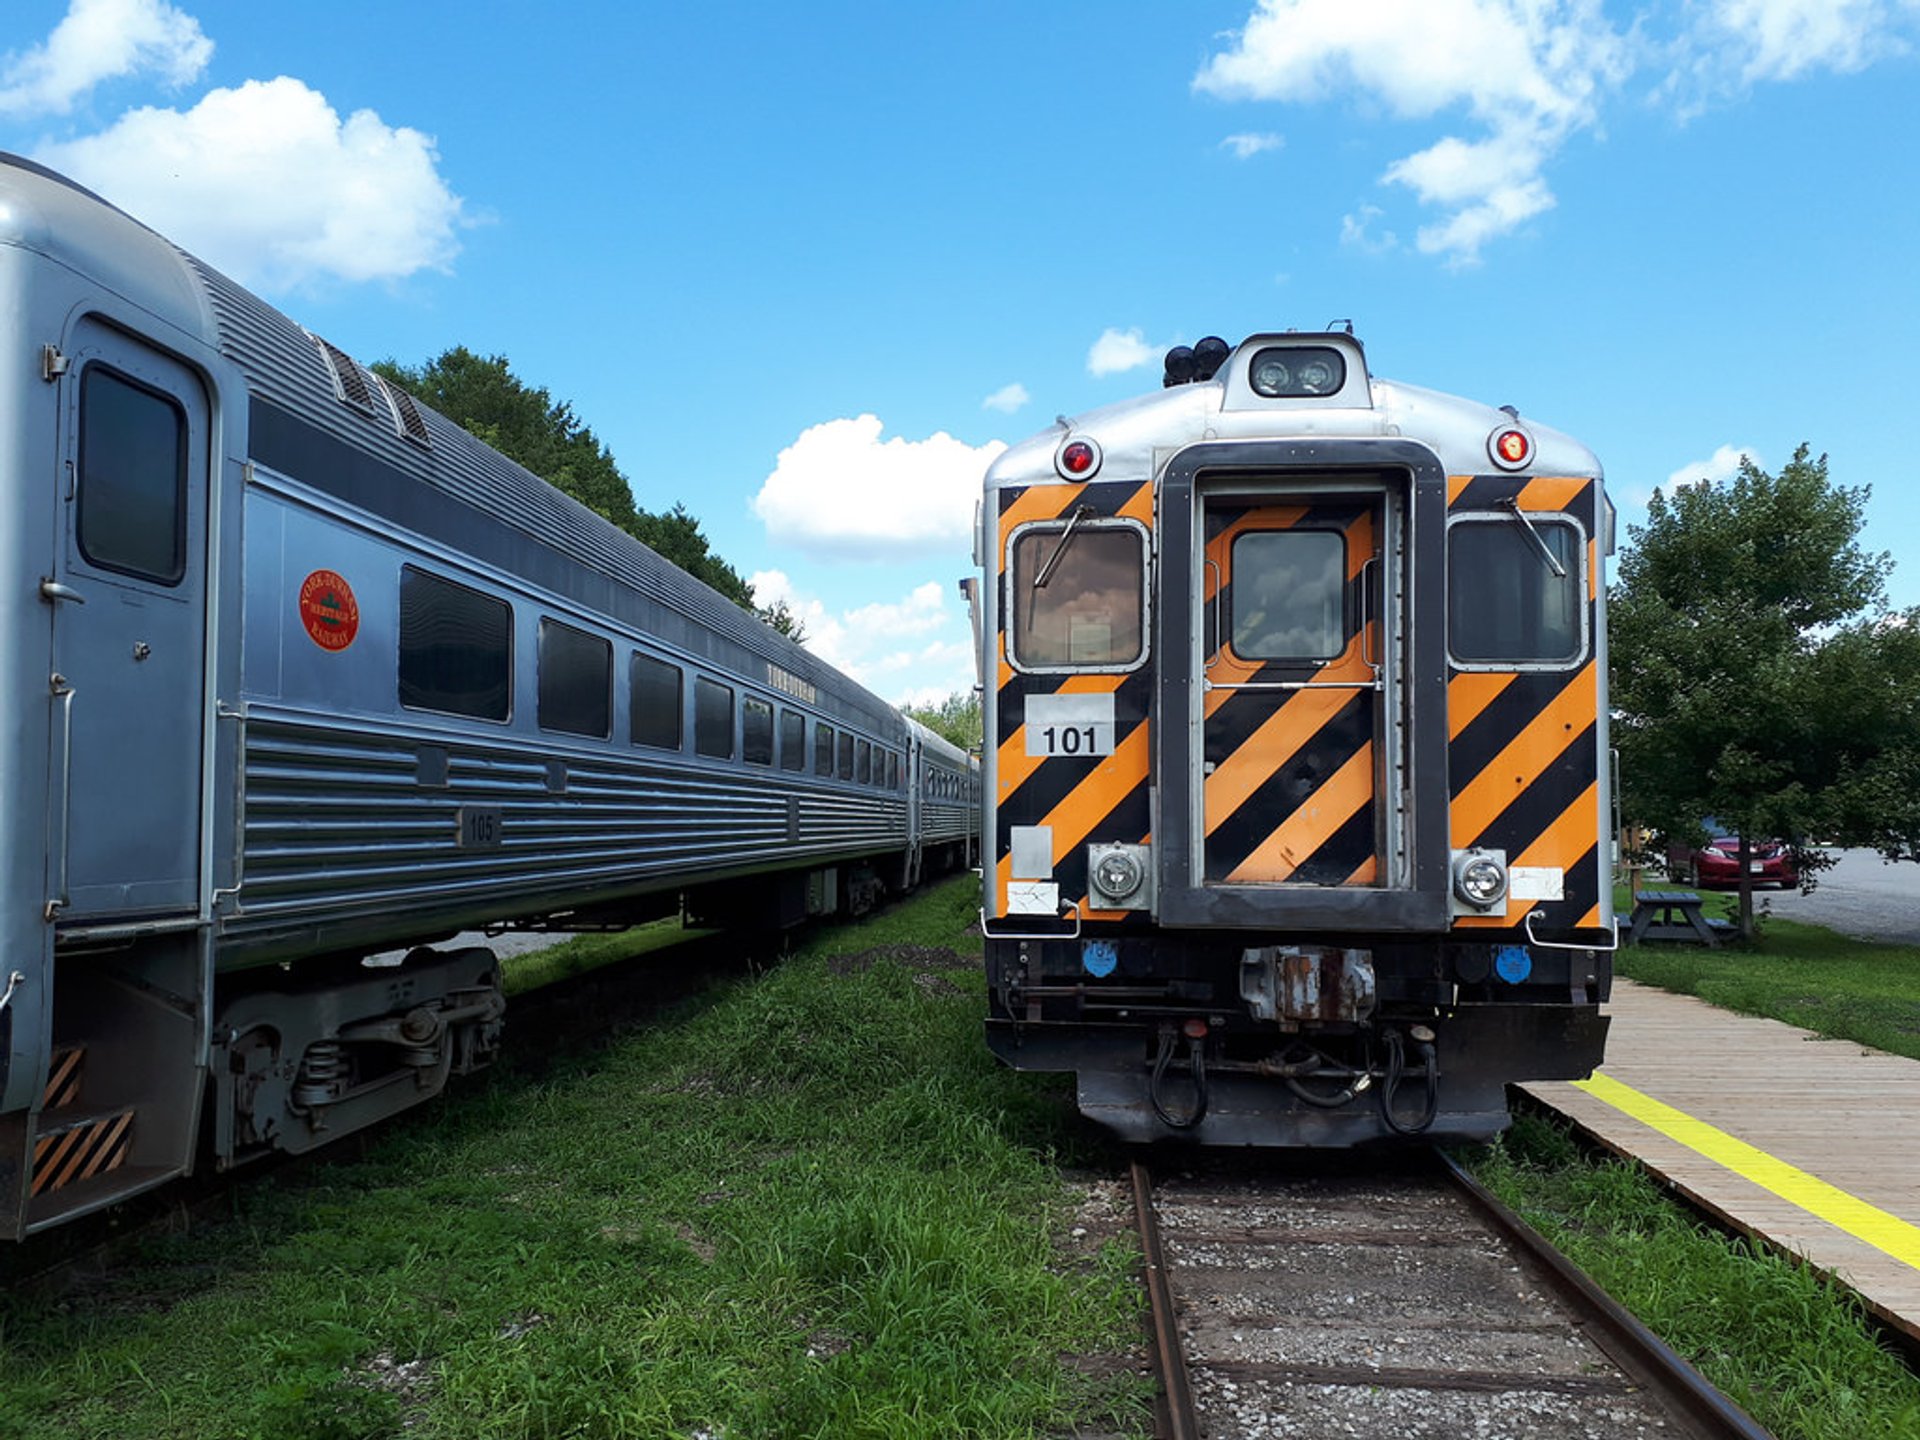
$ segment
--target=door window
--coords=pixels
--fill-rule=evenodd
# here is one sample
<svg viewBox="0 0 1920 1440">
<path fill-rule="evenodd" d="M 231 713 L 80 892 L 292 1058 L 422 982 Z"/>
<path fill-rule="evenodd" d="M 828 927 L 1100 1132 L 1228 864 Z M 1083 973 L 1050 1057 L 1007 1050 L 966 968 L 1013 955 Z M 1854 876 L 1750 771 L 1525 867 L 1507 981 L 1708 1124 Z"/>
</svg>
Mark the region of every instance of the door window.
<svg viewBox="0 0 1920 1440">
<path fill-rule="evenodd" d="M 87 366 L 81 387 L 77 539 L 82 554 L 94 566 L 169 586 L 177 585 L 185 575 L 187 466 L 186 416 L 175 399 L 128 379 L 100 364 Z"/>
</svg>

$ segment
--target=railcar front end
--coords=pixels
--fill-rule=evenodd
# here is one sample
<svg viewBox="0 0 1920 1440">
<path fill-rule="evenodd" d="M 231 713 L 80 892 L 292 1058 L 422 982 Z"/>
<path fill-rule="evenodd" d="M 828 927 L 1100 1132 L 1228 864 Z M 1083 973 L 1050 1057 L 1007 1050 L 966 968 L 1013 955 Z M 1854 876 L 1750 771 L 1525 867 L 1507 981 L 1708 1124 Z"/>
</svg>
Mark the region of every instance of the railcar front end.
<svg viewBox="0 0 1920 1440">
<path fill-rule="evenodd" d="M 1210 1144 L 1347 1146 L 1399 1135 L 1486 1137 L 1507 1124 L 1507 1082 L 1585 1076 L 1601 1058 L 1612 945 L 1603 564 L 1612 521 L 1597 461 L 1582 445 L 1504 410 L 1372 379 L 1351 335 L 1287 333 L 1173 352 L 1162 392 L 1080 417 L 1005 452 L 988 472 L 980 532 L 987 737 L 983 834 L 990 1047 L 1016 1068 L 1075 1072 L 1081 1110 L 1129 1140 L 1185 1135 Z"/>
</svg>

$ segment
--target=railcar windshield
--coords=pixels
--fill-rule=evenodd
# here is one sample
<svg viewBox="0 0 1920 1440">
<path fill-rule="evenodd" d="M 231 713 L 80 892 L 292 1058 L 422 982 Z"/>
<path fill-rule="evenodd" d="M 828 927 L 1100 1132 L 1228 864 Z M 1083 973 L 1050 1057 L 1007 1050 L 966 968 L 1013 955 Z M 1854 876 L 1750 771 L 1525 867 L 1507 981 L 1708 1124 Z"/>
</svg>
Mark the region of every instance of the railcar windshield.
<svg viewBox="0 0 1920 1440">
<path fill-rule="evenodd" d="M 1027 668 L 1120 667 L 1135 663 L 1143 654 L 1145 550 L 1142 534 L 1132 527 L 1077 526 L 1069 537 L 1065 524 L 1029 527 L 1014 539 L 1011 551 L 1012 660 Z"/>
<path fill-rule="evenodd" d="M 1570 665 L 1584 658 L 1582 532 L 1568 521 L 1534 517 L 1530 530 L 1501 515 L 1456 522 L 1448 532 L 1448 601 L 1450 646 L 1456 662 L 1481 665 Z M 1558 575 L 1541 547 L 1558 563 Z"/>
</svg>

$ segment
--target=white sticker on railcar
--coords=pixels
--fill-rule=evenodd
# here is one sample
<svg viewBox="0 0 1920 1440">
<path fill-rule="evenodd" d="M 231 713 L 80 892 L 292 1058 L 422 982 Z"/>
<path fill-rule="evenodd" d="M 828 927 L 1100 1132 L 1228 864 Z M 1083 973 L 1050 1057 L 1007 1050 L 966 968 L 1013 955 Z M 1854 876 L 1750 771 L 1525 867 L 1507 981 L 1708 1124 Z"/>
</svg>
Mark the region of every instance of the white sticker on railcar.
<svg viewBox="0 0 1920 1440">
<path fill-rule="evenodd" d="M 1007 910 L 1009 914 L 1043 915 L 1054 916 L 1059 915 L 1058 884 L 1054 882 L 1009 881 Z"/>
<path fill-rule="evenodd" d="M 1013 826 L 1010 832 L 1010 860 L 1012 877 L 1025 880 L 1046 879 L 1053 874 L 1053 835 L 1051 826 Z"/>
<path fill-rule="evenodd" d="M 1509 890 L 1512 899 L 1524 901 L 1560 901 L 1564 899 L 1564 870 L 1556 867 L 1532 867 L 1516 866 L 1511 869 Z"/>
<path fill-rule="evenodd" d="M 1025 707 L 1026 754 L 1030 756 L 1055 757 L 1106 756 L 1113 752 L 1115 741 L 1115 700 L 1111 692 L 1099 694 L 1060 694 L 1028 696 Z"/>
</svg>

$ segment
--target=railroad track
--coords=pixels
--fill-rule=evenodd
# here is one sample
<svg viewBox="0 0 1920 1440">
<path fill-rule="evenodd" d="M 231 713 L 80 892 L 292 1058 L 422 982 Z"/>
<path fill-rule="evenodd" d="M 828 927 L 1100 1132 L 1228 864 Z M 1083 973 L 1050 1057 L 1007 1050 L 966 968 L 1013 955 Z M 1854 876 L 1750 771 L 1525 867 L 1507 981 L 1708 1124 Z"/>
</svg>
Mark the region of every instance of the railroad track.
<svg viewBox="0 0 1920 1440">
<path fill-rule="evenodd" d="M 1770 1440 L 1762 1430 L 1457 1167 L 1437 1155 L 1391 1168 L 1323 1165 L 1287 1177 L 1195 1157 L 1192 1171 L 1156 1185 L 1144 1164 L 1131 1166 L 1137 1223 L 1146 1261 L 1151 1334 L 1163 1395 L 1159 1434 L 1167 1440 L 1322 1440 L 1325 1436 L 1361 1440 L 1637 1440 Z"/>
</svg>

